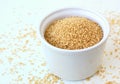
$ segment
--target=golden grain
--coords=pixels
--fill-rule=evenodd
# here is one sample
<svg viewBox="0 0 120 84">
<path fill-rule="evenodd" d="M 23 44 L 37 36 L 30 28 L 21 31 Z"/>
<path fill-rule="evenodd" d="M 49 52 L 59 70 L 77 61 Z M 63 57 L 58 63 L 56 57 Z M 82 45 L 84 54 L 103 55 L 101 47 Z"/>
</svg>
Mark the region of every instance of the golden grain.
<svg viewBox="0 0 120 84">
<path fill-rule="evenodd" d="M 72 50 L 77 49 L 81 49 L 89 47 L 94 45 L 99 42 L 102 38 L 103 36 L 103 32 L 100 26 L 96 23 L 88 19 L 87 18 L 74 16 L 75 17 L 62 18 L 64 19 L 57 20 L 53 22 L 53 23 L 49 25 L 45 32 L 45 35 L 44 36 L 47 41 L 54 46 L 59 47 L 57 48 L 68 49 Z"/>
</svg>

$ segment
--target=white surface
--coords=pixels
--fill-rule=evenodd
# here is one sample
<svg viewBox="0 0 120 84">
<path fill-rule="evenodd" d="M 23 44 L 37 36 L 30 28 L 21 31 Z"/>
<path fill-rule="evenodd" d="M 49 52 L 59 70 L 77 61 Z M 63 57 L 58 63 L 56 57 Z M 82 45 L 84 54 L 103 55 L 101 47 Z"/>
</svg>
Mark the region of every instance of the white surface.
<svg viewBox="0 0 120 84">
<path fill-rule="evenodd" d="M 22 30 L 23 29 L 26 27 L 30 27 L 27 25 L 31 25 L 35 27 L 39 27 L 40 22 L 42 18 L 48 14 L 48 13 L 60 8 L 69 7 L 81 7 L 94 10 L 101 13 L 101 12 L 106 11 L 115 11 L 120 12 L 120 5 L 119 7 L 120 0 L 53 0 L 28 0 L 0 0 L 0 35 L 5 34 L 7 35 L 3 37 L 5 38 L 0 37 L 0 47 L 6 47 L 7 49 L 5 52 L 1 53 L 0 54 L 0 59 L 1 57 L 4 62 L 3 61 L 3 65 L 0 65 L 0 84 L 9 84 L 11 80 L 13 83 L 11 84 L 19 84 L 23 83 L 23 82 L 18 82 L 20 83 L 15 82 L 11 78 L 15 79 L 18 76 L 15 74 L 13 75 L 14 74 L 9 74 L 9 69 L 15 67 L 15 71 L 18 71 L 16 73 L 18 72 L 18 75 L 22 75 L 24 79 L 23 78 L 24 83 L 26 84 L 28 84 L 27 78 L 29 75 L 28 70 L 31 74 L 31 71 L 34 75 L 38 75 L 40 70 L 44 69 L 44 67 L 40 68 L 38 68 L 36 67 L 40 65 L 37 63 L 42 63 L 43 60 L 42 59 L 38 59 L 40 51 L 39 52 L 40 48 L 38 44 L 37 45 L 38 40 L 32 37 L 28 36 L 27 38 L 23 39 L 15 39 L 15 38 L 20 35 L 17 34 L 21 33 L 17 30 L 21 30 L 23 34 L 27 33 Z M 108 52 L 105 58 L 104 56 L 104 60 L 106 60 L 103 62 L 107 68 L 108 72 L 113 72 L 113 74 L 118 75 L 120 74 L 118 70 L 120 69 L 119 64 L 120 66 L 120 64 L 119 60 L 113 58 L 113 55 L 110 55 Z M 75 81 L 77 82 L 69 81 L 64 81 L 65 84 L 104 84 L 104 78 L 103 80 L 98 77 L 94 76 L 95 77 L 92 77 L 90 82 L 86 81 Z M 113 43 L 114 42 L 110 40 L 113 39 L 119 39 L 116 34 L 110 38 L 107 46 L 106 49 L 107 52 L 112 50 L 117 47 L 120 47 L 119 45 L 114 46 Z M 21 50 L 26 39 L 31 39 L 28 41 L 30 41 L 29 45 L 26 46 L 31 49 L 28 51 L 30 52 L 22 52 Z M 25 67 L 21 67 L 17 66 L 17 63 L 23 61 L 26 65 Z M 112 78 L 108 73 L 107 76 L 106 80 L 114 80 L 120 82 L 120 80 L 119 80 Z M 118 68 L 113 69 L 109 69 L 109 65 L 114 65 L 118 67 Z M 13 57 L 14 59 L 12 63 L 7 61 L 9 57 Z M 36 63 L 34 66 L 33 66 L 27 61 L 31 60 Z M 16 49 L 17 53 L 14 53 L 17 55 L 14 55 L 12 54 L 15 49 Z M 5 74 L 3 73 L 6 72 L 6 75 L 2 76 L 1 74 Z M 118 28 L 119 30 L 119 27 L 113 26 L 112 27 Z M 11 32 L 10 38 L 9 36 L 9 32 Z M 31 28 L 30 30 L 28 28 L 28 32 L 29 31 L 31 32 Z M 118 51 L 118 53 L 114 55 L 120 54 L 120 53 Z M 115 30 L 112 32 L 116 32 Z M 109 57 L 109 61 L 108 59 Z"/>
</svg>

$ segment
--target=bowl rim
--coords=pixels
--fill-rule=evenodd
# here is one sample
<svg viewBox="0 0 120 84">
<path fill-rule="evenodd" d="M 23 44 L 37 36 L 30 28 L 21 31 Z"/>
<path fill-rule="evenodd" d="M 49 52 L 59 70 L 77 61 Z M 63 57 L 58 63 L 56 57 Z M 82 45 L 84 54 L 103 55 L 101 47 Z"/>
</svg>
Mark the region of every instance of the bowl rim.
<svg viewBox="0 0 120 84">
<path fill-rule="evenodd" d="M 41 42 L 42 43 L 46 43 L 44 44 L 51 48 L 57 51 L 66 52 L 79 52 L 88 51 L 93 49 L 99 46 L 105 42 L 108 37 L 110 31 L 109 24 L 105 18 L 101 15 L 94 11 L 86 9 L 80 8 L 61 8 L 63 9 L 59 9 L 54 11 L 50 13 L 44 18 L 43 19 L 40 24 L 39 29 L 38 27 L 38 32 Z M 54 46 L 49 43 L 43 38 L 40 30 L 42 25 L 47 18 L 56 13 L 61 12 L 67 10 L 77 10 L 75 9 L 79 10 L 86 11 L 95 15 L 101 19 L 102 19 L 105 24 L 106 28 L 108 28 L 108 32 L 107 32 L 106 36 L 103 37 L 99 42 L 92 46 L 86 48 L 80 49 L 76 49 L 72 50 L 59 48 Z"/>
</svg>

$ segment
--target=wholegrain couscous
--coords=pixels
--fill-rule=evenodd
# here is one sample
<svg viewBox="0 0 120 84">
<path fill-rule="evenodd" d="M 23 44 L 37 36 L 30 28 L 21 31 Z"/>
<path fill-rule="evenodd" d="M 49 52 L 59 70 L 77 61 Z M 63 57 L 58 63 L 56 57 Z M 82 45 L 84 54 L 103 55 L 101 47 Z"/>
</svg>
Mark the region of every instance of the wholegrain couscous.
<svg viewBox="0 0 120 84">
<path fill-rule="evenodd" d="M 94 45 L 99 42 L 102 38 L 103 36 L 103 32 L 100 26 L 95 22 L 88 19 L 84 17 L 70 16 L 72 17 L 68 17 L 54 21 L 47 27 L 45 32 L 44 36 L 47 42 L 54 46 L 59 48 L 72 50 L 79 49 L 87 48 Z"/>
</svg>

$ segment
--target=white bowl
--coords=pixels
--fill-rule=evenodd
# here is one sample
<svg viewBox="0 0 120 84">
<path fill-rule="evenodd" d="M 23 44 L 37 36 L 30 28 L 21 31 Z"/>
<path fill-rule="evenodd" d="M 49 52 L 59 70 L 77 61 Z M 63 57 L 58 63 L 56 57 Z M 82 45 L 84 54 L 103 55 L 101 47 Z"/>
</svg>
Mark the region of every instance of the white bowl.
<svg viewBox="0 0 120 84">
<path fill-rule="evenodd" d="M 49 68 L 52 72 L 53 73 L 63 79 L 68 80 L 79 80 L 84 79 L 93 75 L 99 68 L 101 63 L 101 59 L 103 55 L 104 48 L 109 32 L 109 27 L 108 23 L 105 18 L 98 14 L 94 12 L 92 12 L 88 10 L 77 8 L 67 8 L 65 9 L 61 9 L 50 14 L 46 17 L 42 21 L 38 31 L 40 39 L 42 43 L 42 48 L 43 52 L 46 57 L 47 65 L 48 63 Z M 102 40 L 98 43 L 91 47 L 90 47 L 83 49 L 75 50 L 71 50 L 61 49 L 53 46 L 46 41 L 44 37 L 44 33 L 48 25 L 55 20 L 60 19 L 65 17 L 69 17 L 70 16 L 80 16 L 88 18 L 94 21 L 100 25 L 103 31 L 103 36 Z"/>
</svg>

